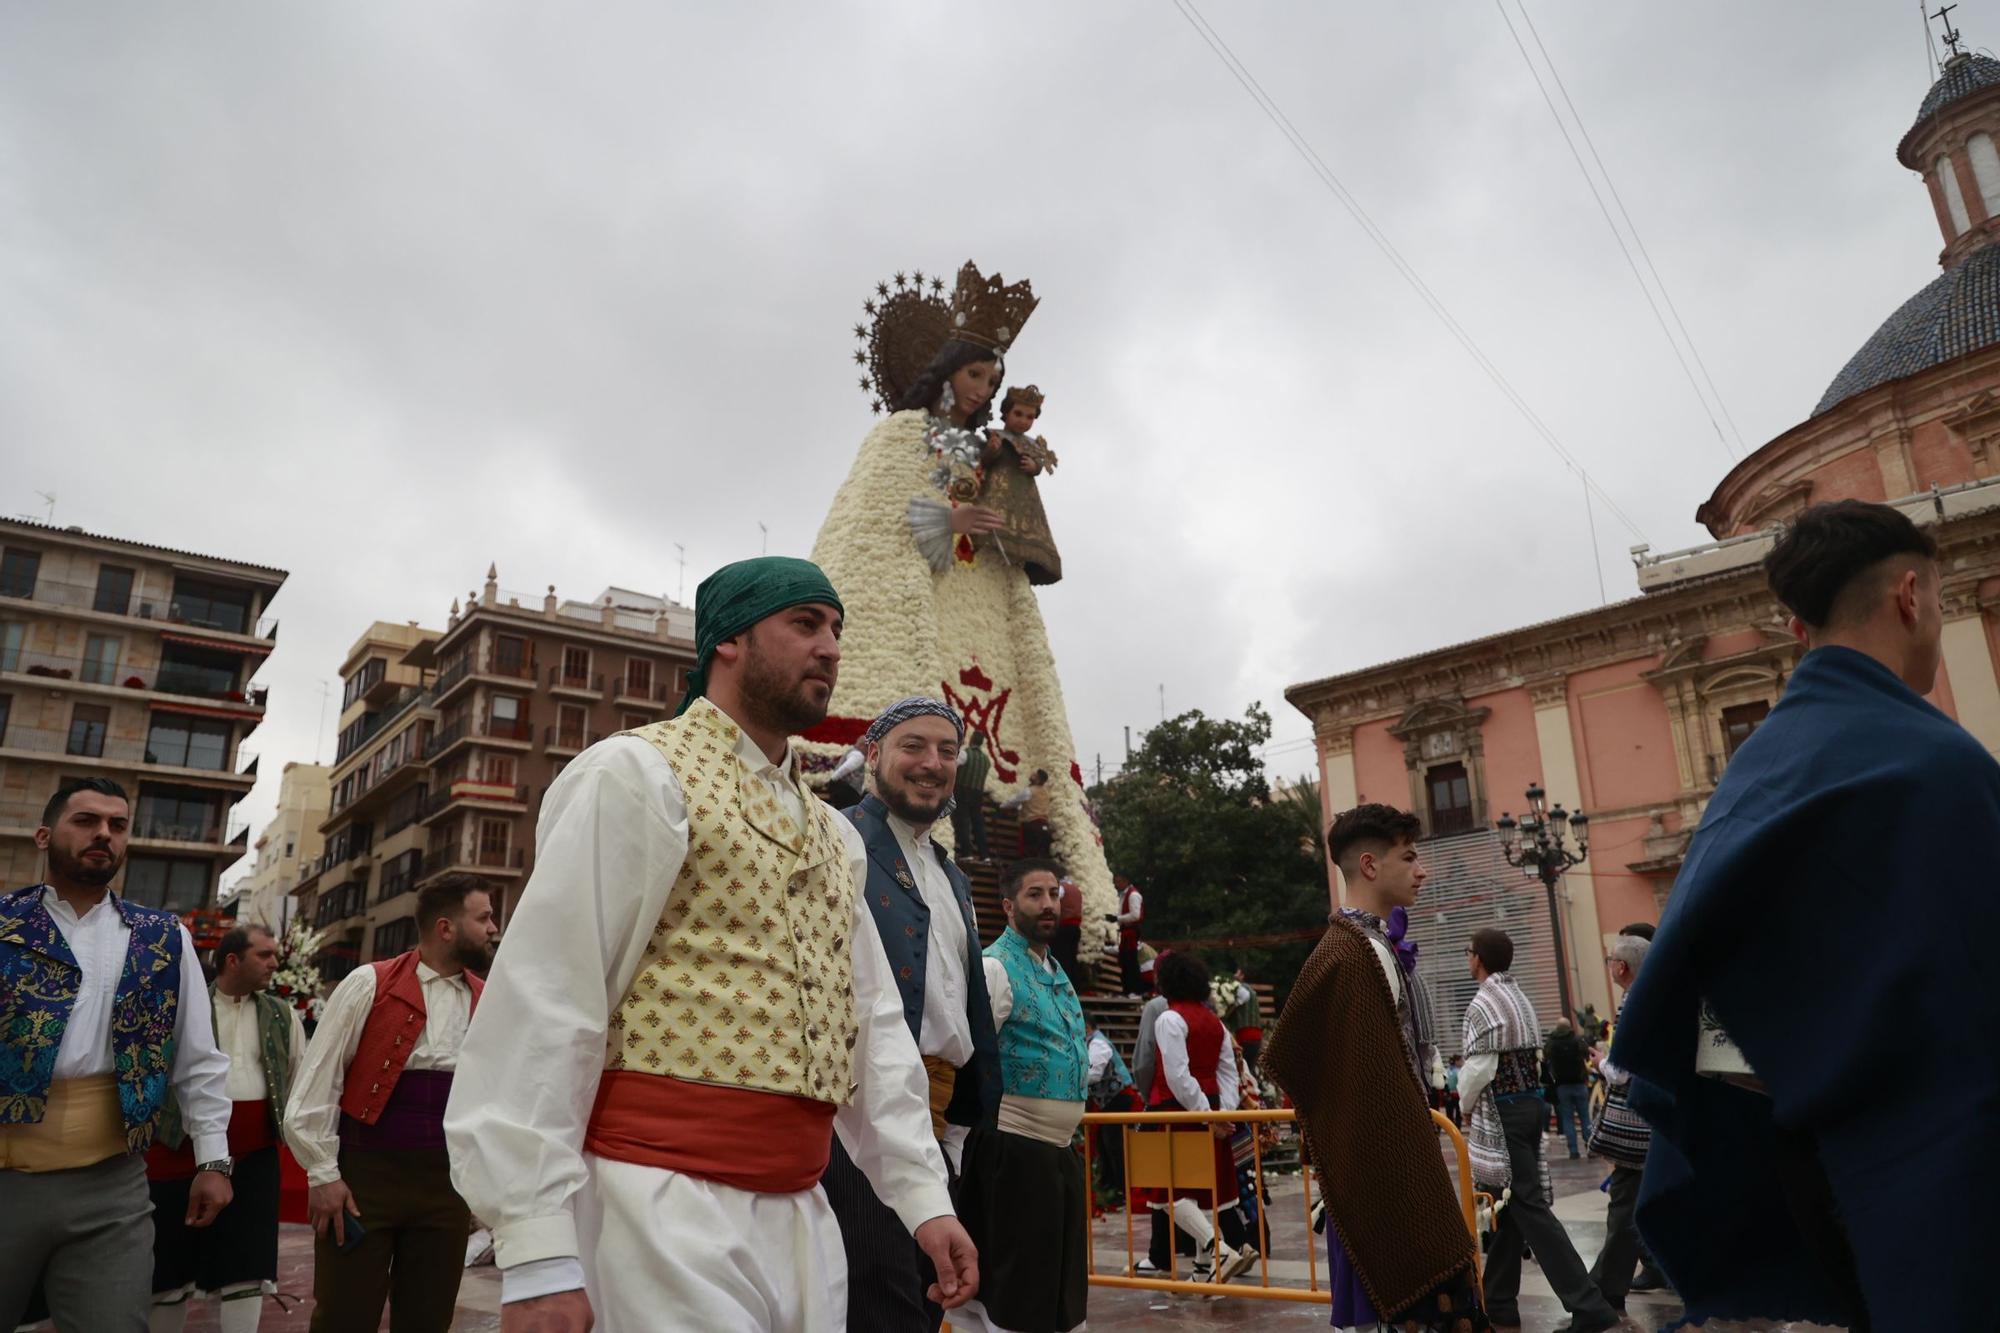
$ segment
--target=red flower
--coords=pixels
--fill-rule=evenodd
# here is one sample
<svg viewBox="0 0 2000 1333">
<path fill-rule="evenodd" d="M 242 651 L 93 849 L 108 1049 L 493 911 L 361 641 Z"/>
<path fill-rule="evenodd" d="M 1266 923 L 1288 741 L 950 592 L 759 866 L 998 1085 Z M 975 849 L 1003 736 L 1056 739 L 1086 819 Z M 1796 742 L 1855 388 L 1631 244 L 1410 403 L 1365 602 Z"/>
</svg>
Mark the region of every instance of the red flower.
<svg viewBox="0 0 2000 1333">
<path fill-rule="evenodd" d="M 969 564 L 974 563 L 974 546 L 969 536 L 961 533 L 954 547 L 954 554 L 959 562 Z"/>
</svg>

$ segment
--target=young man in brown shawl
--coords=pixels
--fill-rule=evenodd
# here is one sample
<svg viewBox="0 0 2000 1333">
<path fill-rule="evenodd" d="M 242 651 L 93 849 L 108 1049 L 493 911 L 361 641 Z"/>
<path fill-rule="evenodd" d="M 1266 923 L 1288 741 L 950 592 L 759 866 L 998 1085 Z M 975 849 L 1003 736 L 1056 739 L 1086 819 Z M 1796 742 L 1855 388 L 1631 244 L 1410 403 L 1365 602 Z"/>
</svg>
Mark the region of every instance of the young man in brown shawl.
<svg viewBox="0 0 2000 1333">
<path fill-rule="evenodd" d="M 1415 844 L 1421 825 L 1413 815 L 1373 803 L 1340 814 L 1328 832 L 1328 847 L 1345 883 L 1345 908 L 1336 903 L 1330 926 L 1302 970 L 1263 1054 L 1263 1067 L 1293 1100 L 1304 1145 L 1326 1202 L 1328 1254 L 1334 1326 L 1343 1329 L 1474 1333 L 1489 1326 L 1477 1308 L 1473 1243 L 1463 1220 L 1430 1118 L 1418 1016 L 1426 1006 L 1415 973 L 1415 945 L 1403 942 L 1401 927 L 1426 875 Z"/>
</svg>

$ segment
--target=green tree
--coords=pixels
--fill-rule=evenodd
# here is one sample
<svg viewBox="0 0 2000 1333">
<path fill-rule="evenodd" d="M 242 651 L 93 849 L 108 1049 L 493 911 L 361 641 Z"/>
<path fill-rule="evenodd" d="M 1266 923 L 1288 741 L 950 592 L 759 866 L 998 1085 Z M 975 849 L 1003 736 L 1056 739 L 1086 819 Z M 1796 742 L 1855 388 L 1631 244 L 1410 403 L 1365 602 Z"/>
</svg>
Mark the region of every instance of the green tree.
<svg viewBox="0 0 2000 1333">
<path fill-rule="evenodd" d="M 1261 705 L 1251 704 L 1240 722 L 1189 711 L 1151 728 L 1118 776 L 1092 789 L 1110 868 L 1131 878 L 1147 892 L 1144 935 L 1150 943 L 1309 933 L 1305 939 L 1252 944 L 1199 946 L 1213 972 L 1242 965 L 1252 980 L 1273 982 L 1282 998 L 1326 921 L 1328 901 L 1317 806 L 1289 794 L 1274 796 L 1259 752 L 1271 735 L 1271 718 Z"/>
</svg>

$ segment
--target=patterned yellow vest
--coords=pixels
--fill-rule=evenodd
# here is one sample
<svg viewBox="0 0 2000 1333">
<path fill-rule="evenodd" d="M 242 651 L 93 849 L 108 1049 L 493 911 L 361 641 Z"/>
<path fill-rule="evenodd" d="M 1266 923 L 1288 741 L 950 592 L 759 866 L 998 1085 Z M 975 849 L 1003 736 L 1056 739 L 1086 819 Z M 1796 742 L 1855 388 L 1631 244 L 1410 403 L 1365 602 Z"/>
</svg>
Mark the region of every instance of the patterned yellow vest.
<svg viewBox="0 0 2000 1333">
<path fill-rule="evenodd" d="M 741 729 L 704 698 L 678 718 L 625 733 L 652 743 L 672 765 L 686 797 L 690 846 L 630 990 L 609 1019 L 606 1068 L 791 1095 L 842 1105 L 852 1102 L 856 1031 L 850 953 L 855 888 L 835 813 L 802 783 L 795 763 L 786 776 L 798 792 L 808 820 L 802 831 L 734 752 Z"/>
</svg>

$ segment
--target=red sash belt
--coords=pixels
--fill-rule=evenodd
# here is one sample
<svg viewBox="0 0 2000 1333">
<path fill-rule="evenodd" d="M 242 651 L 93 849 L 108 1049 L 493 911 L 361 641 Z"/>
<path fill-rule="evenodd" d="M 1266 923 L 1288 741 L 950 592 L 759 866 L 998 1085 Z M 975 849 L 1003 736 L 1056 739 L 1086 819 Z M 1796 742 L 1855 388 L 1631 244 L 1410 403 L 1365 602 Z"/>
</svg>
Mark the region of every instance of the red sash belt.
<svg viewBox="0 0 2000 1333">
<path fill-rule="evenodd" d="M 268 1100 L 234 1101 L 227 1133 L 230 1157 L 237 1158 L 273 1145 L 276 1140 L 272 1129 Z M 177 1149 L 170 1149 L 156 1141 L 148 1148 L 146 1156 L 146 1174 L 150 1180 L 165 1181 L 189 1179 L 196 1173 L 192 1135 Z"/>
<path fill-rule="evenodd" d="M 584 1141 L 585 1150 L 610 1159 L 683 1173 L 735 1188 L 766 1193 L 796 1193 L 815 1187 L 829 1161 L 835 1104 L 762 1091 L 689 1082 L 670 1077 L 620 1070 L 603 1073 Z"/>
</svg>

